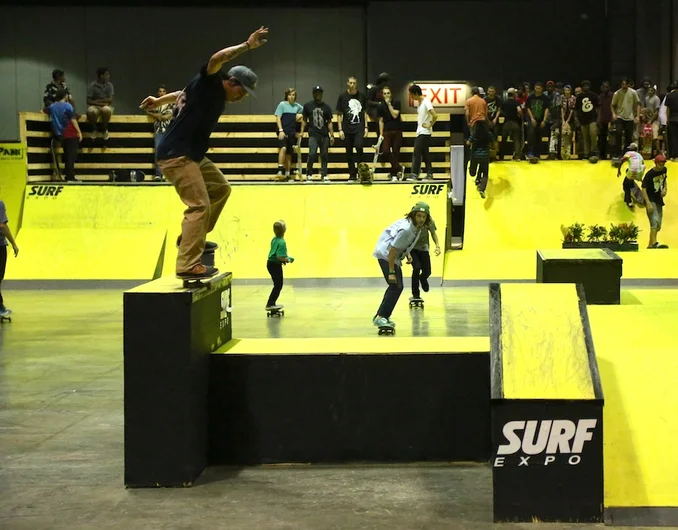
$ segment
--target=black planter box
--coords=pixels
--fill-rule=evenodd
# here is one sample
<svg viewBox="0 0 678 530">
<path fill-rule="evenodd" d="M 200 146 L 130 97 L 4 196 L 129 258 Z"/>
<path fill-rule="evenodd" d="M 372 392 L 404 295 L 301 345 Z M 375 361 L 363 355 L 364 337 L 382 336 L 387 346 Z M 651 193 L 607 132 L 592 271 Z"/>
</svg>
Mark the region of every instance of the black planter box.
<svg viewBox="0 0 678 530">
<path fill-rule="evenodd" d="M 598 248 L 611 250 L 615 252 L 624 251 L 639 251 L 639 246 L 636 240 L 621 244 L 616 242 L 565 242 L 561 245 L 563 249 L 585 249 Z"/>
<path fill-rule="evenodd" d="M 620 281 L 622 274 L 623 260 L 611 250 L 606 248 L 577 247 L 569 249 L 557 250 L 537 250 L 537 270 L 536 279 L 537 283 L 568 283 L 583 284 L 587 304 L 620 304 Z"/>
</svg>

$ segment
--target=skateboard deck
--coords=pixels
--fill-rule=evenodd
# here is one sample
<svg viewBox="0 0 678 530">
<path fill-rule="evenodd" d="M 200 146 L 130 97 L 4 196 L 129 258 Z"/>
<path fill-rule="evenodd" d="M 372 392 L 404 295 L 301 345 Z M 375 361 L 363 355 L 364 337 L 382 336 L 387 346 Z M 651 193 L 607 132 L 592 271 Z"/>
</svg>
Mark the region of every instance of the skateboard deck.
<svg viewBox="0 0 678 530">
<path fill-rule="evenodd" d="M 410 308 L 419 307 L 424 308 L 424 300 L 420 298 L 415 298 L 417 299 L 411 299 L 409 302 L 409 306 Z"/>
<path fill-rule="evenodd" d="M 372 166 L 370 170 L 373 177 L 376 172 L 376 167 L 378 160 L 380 152 L 380 148 L 384 139 L 383 136 L 380 136 L 377 142 L 374 147 L 375 149 L 375 153 L 373 157 L 372 164 Z"/>
<path fill-rule="evenodd" d="M 11 322 L 12 320 L 11 316 L 12 312 L 11 310 L 8 310 L 8 314 L 3 316 L 0 316 L 0 323 L 7 321 L 7 322 Z"/>
<path fill-rule="evenodd" d="M 183 280 L 182 284 L 184 288 L 193 288 L 204 287 L 212 284 L 209 283 L 212 278 L 218 274 L 218 269 L 214 269 L 214 274 L 208 277 L 200 276 L 187 277 L 183 276 L 177 276 L 176 275 L 177 279 Z"/>
<path fill-rule="evenodd" d="M 284 316 L 284 309 L 268 309 L 266 310 L 267 314 L 267 317 L 272 317 L 276 316 L 280 317 Z"/>
<path fill-rule="evenodd" d="M 302 163 L 301 142 L 302 138 L 300 134 L 296 145 L 297 163 L 297 171 L 301 179 L 303 167 Z"/>
<path fill-rule="evenodd" d="M 378 331 L 378 335 L 395 335 L 395 328 L 390 326 L 379 326 Z"/>
<path fill-rule="evenodd" d="M 529 162 L 532 164 L 537 164 L 539 162 L 539 158 L 537 156 L 533 156 L 529 158 Z"/>
</svg>

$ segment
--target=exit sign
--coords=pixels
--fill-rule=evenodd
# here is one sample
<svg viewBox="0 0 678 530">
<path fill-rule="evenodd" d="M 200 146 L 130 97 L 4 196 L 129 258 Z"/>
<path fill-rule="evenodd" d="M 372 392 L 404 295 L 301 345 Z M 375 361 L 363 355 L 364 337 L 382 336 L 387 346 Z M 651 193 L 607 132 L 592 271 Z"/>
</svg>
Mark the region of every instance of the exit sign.
<svg viewBox="0 0 678 530">
<path fill-rule="evenodd" d="M 464 107 L 468 88 L 466 84 L 454 83 L 415 83 L 422 88 L 423 95 L 432 103 L 433 107 L 446 108 Z M 415 107 L 414 102 L 410 96 L 409 103 L 410 107 Z"/>
</svg>

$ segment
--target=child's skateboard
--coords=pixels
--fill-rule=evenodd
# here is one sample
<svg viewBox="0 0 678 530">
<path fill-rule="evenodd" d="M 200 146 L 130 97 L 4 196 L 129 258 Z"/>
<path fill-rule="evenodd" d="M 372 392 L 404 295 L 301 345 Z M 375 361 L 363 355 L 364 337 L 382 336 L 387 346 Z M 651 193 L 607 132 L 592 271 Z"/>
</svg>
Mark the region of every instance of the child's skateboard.
<svg viewBox="0 0 678 530">
<path fill-rule="evenodd" d="M 410 308 L 419 307 L 423 309 L 424 307 L 424 300 L 420 298 L 416 298 L 412 297 L 411 299 L 410 297 L 409 304 Z"/>
<path fill-rule="evenodd" d="M 651 123 L 646 123 L 643 128 L 642 135 L 642 149 L 641 153 L 646 160 L 652 158 L 653 136 L 653 132 Z"/>
<path fill-rule="evenodd" d="M 372 166 L 370 170 L 371 174 L 371 180 L 373 179 L 374 175 L 376 172 L 376 167 L 378 160 L 378 159 L 380 152 L 380 148 L 384 139 L 383 136 L 380 136 L 377 142 L 374 147 L 375 149 L 375 153 L 372 162 Z"/>
<path fill-rule="evenodd" d="M 394 335 L 395 333 L 395 328 L 391 326 L 379 326 L 378 329 L 378 334 L 379 336 L 384 335 Z"/>
<path fill-rule="evenodd" d="M 10 314 L 11 316 L 12 312 L 11 310 L 8 310 L 8 314 L 1 316 L 0 317 L 0 323 L 7 321 L 7 322 L 11 322 L 12 320 Z"/>
<path fill-rule="evenodd" d="M 267 317 L 272 317 L 276 316 L 280 317 L 284 316 L 284 309 L 280 308 L 282 309 L 266 309 L 267 315 Z"/>
<path fill-rule="evenodd" d="M 529 155 L 528 161 L 529 159 L 529 163 L 533 164 L 537 164 L 539 161 L 539 157 L 534 155 L 530 156 Z"/>
<path fill-rule="evenodd" d="M 589 162 L 593 164 L 597 163 L 599 161 L 599 157 L 597 155 L 593 155 L 589 157 Z"/>
</svg>

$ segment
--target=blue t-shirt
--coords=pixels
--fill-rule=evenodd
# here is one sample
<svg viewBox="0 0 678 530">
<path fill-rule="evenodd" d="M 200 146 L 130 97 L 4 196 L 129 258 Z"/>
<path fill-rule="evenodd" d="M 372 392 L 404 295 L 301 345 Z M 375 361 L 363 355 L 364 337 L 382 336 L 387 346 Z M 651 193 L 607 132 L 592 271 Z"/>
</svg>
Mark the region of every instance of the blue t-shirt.
<svg viewBox="0 0 678 530">
<path fill-rule="evenodd" d="M 177 99 L 175 118 L 169 126 L 157 150 L 157 160 L 165 160 L 185 156 L 198 163 L 205 157 L 209 147 L 209 139 L 218 122 L 220 115 L 224 112 L 226 101 L 226 95 L 222 80 L 221 71 L 211 75 L 207 75 L 207 65 L 203 65 L 200 72 L 186 87 Z"/>
<path fill-rule="evenodd" d="M 61 101 L 51 104 L 48 108 L 52 130 L 55 136 L 59 137 L 63 137 L 65 129 L 66 129 L 73 118 L 75 118 L 75 112 L 73 107 L 70 103 Z"/>
<path fill-rule="evenodd" d="M 5 204 L 1 199 L 0 201 L 0 223 L 7 223 L 8 221 Z M 0 232 L 0 246 L 4 246 L 8 245 L 8 244 L 7 240 L 2 232 Z"/>
<path fill-rule="evenodd" d="M 289 135 L 296 133 L 296 115 L 303 113 L 303 106 L 298 103 L 291 104 L 287 101 L 281 101 L 278 105 L 274 114 L 281 119 L 282 128 L 285 134 Z"/>
</svg>

